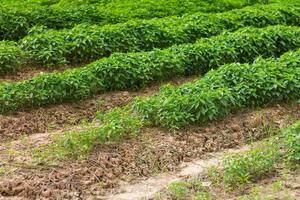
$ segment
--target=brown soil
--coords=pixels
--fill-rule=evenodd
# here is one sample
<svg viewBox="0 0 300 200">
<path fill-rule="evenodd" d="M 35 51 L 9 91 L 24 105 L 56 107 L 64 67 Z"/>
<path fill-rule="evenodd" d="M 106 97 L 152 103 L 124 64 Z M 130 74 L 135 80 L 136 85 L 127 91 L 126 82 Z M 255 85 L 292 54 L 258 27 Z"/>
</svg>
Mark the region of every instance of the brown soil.
<svg viewBox="0 0 300 200">
<path fill-rule="evenodd" d="M 140 91 L 127 91 L 111 92 L 104 94 L 95 96 L 89 99 L 77 102 L 60 104 L 61 105 L 56 105 L 29 110 L 21 111 L 16 112 L 10 115 L 0 115 L 0 143 L 9 139 L 15 139 L 22 135 L 38 133 L 43 133 L 52 130 L 56 130 L 79 124 L 84 121 L 91 121 L 94 117 L 95 113 L 100 110 L 104 111 L 111 108 L 126 105 L 137 96 L 143 96 L 150 95 L 158 91 L 160 85 L 165 83 L 160 83 L 143 89 Z M 172 84 L 181 84 L 196 78 L 194 76 L 189 78 L 181 78 L 171 81 Z"/>
<path fill-rule="evenodd" d="M 273 130 L 284 126 L 291 123 L 300 118 L 300 105 L 297 104 L 281 106 L 277 105 L 262 109 L 252 110 L 244 110 L 229 116 L 226 119 L 200 126 L 194 126 L 184 130 L 180 130 L 177 134 L 172 134 L 165 130 L 152 127 L 144 129 L 139 137 L 125 140 L 121 143 L 97 146 L 91 154 L 86 160 L 74 160 L 62 161 L 46 165 L 39 165 L 29 160 L 31 159 L 19 160 L 21 154 L 24 158 L 31 157 L 31 152 L 21 148 L 19 156 L 15 156 L 15 152 L 10 152 L 9 159 L 3 159 L 1 166 L 7 171 L 0 179 L 0 194 L 4 197 L 22 197 L 34 199 L 39 198 L 55 199 L 70 198 L 78 199 L 83 198 L 99 199 L 105 193 L 117 191 L 120 181 L 136 182 L 139 178 L 144 178 L 160 172 L 176 171 L 181 162 L 203 157 L 208 152 L 215 152 L 220 150 L 243 145 L 247 142 L 258 140 L 265 136 Z M 9 149 L 4 145 L 0 150 L 2 155 L 4 154 L 8 155 Z M 13 145 L 11 149 L 16 149 Z"/>
<path fill-rule="evenodd" d="M 15 113 L 11 115 L 4 115 L 0 116 L 0 136 L 1 134 L 0 143 L 8 139 L 15 139 L 24 134 L 43 133 L 47 131 L 59 129 L 64 128 L 71 125 L 76 125 L 83 121 L 91 121 L 99 108 L 105 110 L 112 107 L 121 106 L 126 104 L 132 100 L 135 96 L 140 95 L 134 92 L 115 92 L 96 96 L 90 99 L 74 103 L 67 103 L 46 107 L 42 107 L 37 109 L 26 111 L 20 111 Z M 145 94 L 148 92 L 146 90 Z"/>
<path fill-rule="evenodd" d="M 84 64 L 80 64 L 82 65 L 67 65 L 51 67 L 46 67 L 38 65 L 23 66 L 20 70 L 13 74 L 9 74 L 3 75 L 0 76 L 0 83 L 3 82 L 13 82 L 25 80 L 33 77 L 41 73 L 45 73 L 60 72 L 66 71 L 67 69 L 78 68 L 86 65 Z"/>
<path fill-rule="evenodd" d="M 228 149 L 220 152 L 207 153 L 207 158 L 197 159 L 190 162 L 184 162 L 180 165 L 179 170 L 174 173 L 161 173 L 158 175 L 145 179 L 133 184 L 127 183 L 126 182 L 120 185 L 120 192 L 115 194 L 111 194 L 103 197 L 103 199 L 126 200 L 139 200 L 143 199 L 160 200 L 172 199 L 169 194 L 167 187 L 171 184 L 175 182 L 179 182 L 186 181 L 191 178 L 196 179 L 207 174 L 208 169 L 213 166 L 218 166 L 222 164 L 223 158 L 229 154 L 234 153 L 241 153 L 252 148 L 250 147 L 257 144 L 252 144 L 250 145 L 246 145 L 241 148 L 232 149 Z"/>
</svg>

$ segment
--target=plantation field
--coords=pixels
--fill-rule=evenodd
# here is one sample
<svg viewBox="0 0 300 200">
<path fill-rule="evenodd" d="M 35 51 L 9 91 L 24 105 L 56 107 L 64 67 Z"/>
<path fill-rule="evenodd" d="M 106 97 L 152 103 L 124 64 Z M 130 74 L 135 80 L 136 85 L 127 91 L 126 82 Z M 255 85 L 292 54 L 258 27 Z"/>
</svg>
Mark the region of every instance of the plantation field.
<svg viewBox="0 0 300 200">
<path fill-rule="evenodd" d="M 300 124 L 300 1 L 294 0 L 100 0 L 0 0 L 0 199 L 170 199 L 174 200 L 217 199 L 299 199 Z"/>
</svg>

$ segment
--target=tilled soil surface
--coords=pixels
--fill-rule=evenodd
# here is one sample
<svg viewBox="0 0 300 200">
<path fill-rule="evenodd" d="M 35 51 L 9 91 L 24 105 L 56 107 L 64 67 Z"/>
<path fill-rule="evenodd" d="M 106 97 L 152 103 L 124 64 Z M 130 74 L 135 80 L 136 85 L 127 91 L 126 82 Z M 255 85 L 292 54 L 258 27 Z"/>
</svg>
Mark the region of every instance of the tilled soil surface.
<svg viewBox="0 0 300 200">
<path fill-rule="evenodd" d="M 61 66 L 49 67 L 37 65 L 31 65 L 27 64 L 27 66 L 25 66 L 21 67 L 21 69 L 15 73 L 11 74 L 1 75 L 0 78 L 0 82 L 13 82 L 20 81 L 32 78 L 33 77 L 40 74 L 40 73 L 44 73 L 61 72 L 65 71 L 69 69 L 82 67 L 86 64 L 76 65 L 65 65 Z"/>
<path fill-rule="evenodd" d="M 94 115 L 99 109 L 105 110 L 113 107 L 120 106 L 124 105 L 130 102 L 134 97 L 138 95 L 142 95 L 142 93 L 132 92 L 115 92 L 96 96 L 90 99 L 74 103 L 66 103 L 58 105 L 43 107 L 31 110 L 25 111 L 20 111 L 10 115 L 0 115 L 0 142 L 10 139 L 15 139 L 21 136 L 21 135 L 37 133 L 43 133 L 52 130 L 60 129 L 71 125 L 75 125 L 80 123 L 85 120 L 86 121 L 90 121 L 93 119 Z M 144 94 L 148 94 L 146 90 Z"/>
<path fill-rule="evenodd" d="M 54 162 L 48 165 L 31 162 L 30 153 L 27 156 L 26 150 L 23 151 L 21 146 L 17 157 L 16 153 L 9 149 L 18 149 L 13 145 L 4 145 L 0 148 L 1 154 L 7 155 L 0 165 L 5 171 L 0 179 L 0 194 L 3 198 L 14 197 L 21 197 L 31 199 L 43 198 L 50 199 L 100 199 L 103 194 L 118 191 L 118 185 L 123 181 L 134 183 L 141 178 L 144 178 L 160 172 L 168 172 L 176 171 L 180 163 L 203 157 L 208 152 L 214 152 L 224 149 L 241 146 L 250 141 L 255 141 L 267 136 L 274 130 L 292 123 L 296 120 L 300 118 L 300 104 L 294 104 L 290 105 L 276 105 L 261 109 L 239 111 L 228 116 L 225 119 L 199 126 L 193 126 L 187 129 L 181 130 L 174 134 L 162 129 L 152 127 L 146 128 L 142 131 L 141 135 L 135 138 L 127 139 L 120 143 L 105 145 L 98 145 L 93 151 L 86 160 L 73 160 Z M 43 137 L 38 137 L 41 143 L 43 143 Z M 26 159 L 20 161 L 20 156 Z M 44 138 L 48 138 L 46 133 Z"/>
<path fill-rule="evenodd" d="M 37 133 L 42 133 L 52 130 L 50 131 L 61 129 L 72 125 L 76 125 L 84 121 L 91 121 L 97 111 L 102 110 L 104 111 L 111 108 L 125 105 L 132 101 L 136 97 L 150 95 L 158 91 L 160 86 L 165 83 L 159 83 L 139 91 L 125 91 L 111 92 L 95 96 L 87 100 L 79 101 L 80 102 L 67 103 L 28 110 L 20 111 L 7 115 L 0 115 L 0 142 L 6 141 L 9 139 L 15 139 L 23 135 Z M 178 78 L 171 81 L 172 84 L 181 84 L 195 79 L 197 77 L 190 77 L 188 78 Z"/>
</svg>

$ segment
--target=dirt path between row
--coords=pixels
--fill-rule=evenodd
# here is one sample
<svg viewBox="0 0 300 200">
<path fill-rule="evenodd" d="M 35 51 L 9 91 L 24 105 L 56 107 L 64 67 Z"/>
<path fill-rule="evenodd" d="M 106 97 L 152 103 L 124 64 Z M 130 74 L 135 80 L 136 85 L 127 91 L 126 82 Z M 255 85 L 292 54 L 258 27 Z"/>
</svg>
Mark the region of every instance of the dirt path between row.
<svg viewBox="0 0 300 200">
<path fill-rule="evenodd" d="M 300 196 L 300 169 L 292 169 L 284 168 L 279 166 L 272 175 L 262 177 L 254 182 L 249 184 L 244 188 L 236 188 L 232 190 L 226 190 L 220 185 L 214 185 L 211 179 L 208 178 L 208 172 L 210 167 L 221 169 L 224 167 L 222 164 L 225 157 L 234 154 L 240 154 L 255 147 L 256 146 L 261 145 L 260 142 L 255 142 L 250 145 L 246 145 L 240 148 L 226 150 L 221 152 L 213 153 L 208 153 L 204 159 L 197 159 L 190 162 L 182 163 L 176 173 L 163 173 L 132 184 L 125 182 L 120 185 L 119 193 L 106 195 L 98 198 L 102 200 L 151 200 L 169 200 L 173 199 L 167 189 L 170 184 L 177 182 L 183 182 L 195 180 L 202 184 L 202 190 L 206 191 L 210 195 L 211 199 L 222 200 L 253 199 L 265 199 L 288 200 L 299 200 Z"/>
<path fill-rule="evenodd" d="M 124 106 L 130 102 L 136 97 L 148 96 L 158 91 L 160 86 L 166 83 L 158 83 L 156 84 L 138 91 L 122 91 L 110 92 L 95 96 L 89 99 L 77 102 L 64 103 L 62 104 L 49 106 L 28 110 L 21 111 L 8 115 L 0 115 L 0 143 L 12 139 L 16 139 L 21 136 L 37 133 L 41 133 L 63 129 L 72 126 L 80 124 L 82 122 L 91 122 L 96 112 L 101 110 L 104 111 L 116 107 Z M 187 78 L 177 78 L 169 82 L 175 85 L 181 84 L 195 79 L 197 77 L 189 77 Z"/>
<path fill-rule="evenodd" d="M 121 192 L 119 186 L 123 182 L 135 183 L 140 180 L 164 172 L 176 172 L 181 162 L 189 162 L 195 159 L 201 159 L 210 152 L 215 152 L 244 145 L 250 141 L 256 141 L 271 134 L 274 130 L 292 123 L 300 117 L 300 104 L 286 104 L 282 105 L 275 105 L 261 109 L 243 110 L 233 113 L 222 120 L 188 128 L 173 134 L 163 129 L 152 127 L 145 128 L 137 138 L 128 138 L 121 142 L 117 143 L 96 146 L 89 156 L 83 160 L 69 160 L 45 163 L 33 162 L 32 155 L 32 148 L 51 141 L 50 133 L 36 134 L 0 146 L 0 172 L 0 194 L 3 198 L 14 197 L 19 197 L 31 199 L 43 198 L 50 199 L 65 199 L 72 198 L 77 199 L 84 198 L 100 199 L 103 195 Z M 83 128 L 79 126 L 74 129 Z"/>
<path fill-rule="evenodd" d="M 251 148 L 251 145 L 246 145 L 241 148 L 235 149 L 229 149 L 225 151 L 214 153 L 207 153 L 207 158 L 203 159 L 197 159 L 190 162 L 182 163 L 176 173 L 167 173 L 161 174 L 133 184 L 128 183 L 124 183 L 120 185 L 120 193 L 116 194 L 111 194 L 106 196 L 100 197 L 100 199 L 107 200 L 128 200 L 153 199 L 157 193 L 166 188 L 171 183 L 179 181 L 183 181 L 189 178 L 193 177 L 202 176 L 206 174 L 208 169 L 213 166 L 219 166 L 226 155 L 233 153 L 239 153 L 247 150 Z"/>
<path fill-rule="evenodd" d="M 42 73 L 54 73 L 58 72 L 60 73 L 73 68 L 78 68 L 86 66 L 88 63 L 84 64 L 76 65 L 65 65 L 61 66 L 49 67 L 31 64 L 32 65 L 27 64 L 26 66 L 22 66 L 20 70 L 15 73 L 11 74 L 1 75 L 0 78 L 0 82 L 9 83 L 13 82 L 20 81 L 32 78 Z"/>
</svg>

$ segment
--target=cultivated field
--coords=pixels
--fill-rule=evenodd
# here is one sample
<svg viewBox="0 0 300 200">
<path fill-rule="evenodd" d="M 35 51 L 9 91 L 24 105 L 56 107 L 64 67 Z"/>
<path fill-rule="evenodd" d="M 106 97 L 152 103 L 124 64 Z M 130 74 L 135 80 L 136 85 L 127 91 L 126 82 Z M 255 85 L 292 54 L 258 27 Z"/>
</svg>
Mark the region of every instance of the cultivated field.
<svg viewBox="0 0 300 200">
<path fill-rule="evenodd" d="M 300 200 L 300 1 L 296 0 L 94 0 L 0 0 L 0 189 L 0 199 L 119 199 L 188 200 L 237 199 L 241 200 L 280 199 Z"/>
</svg>

